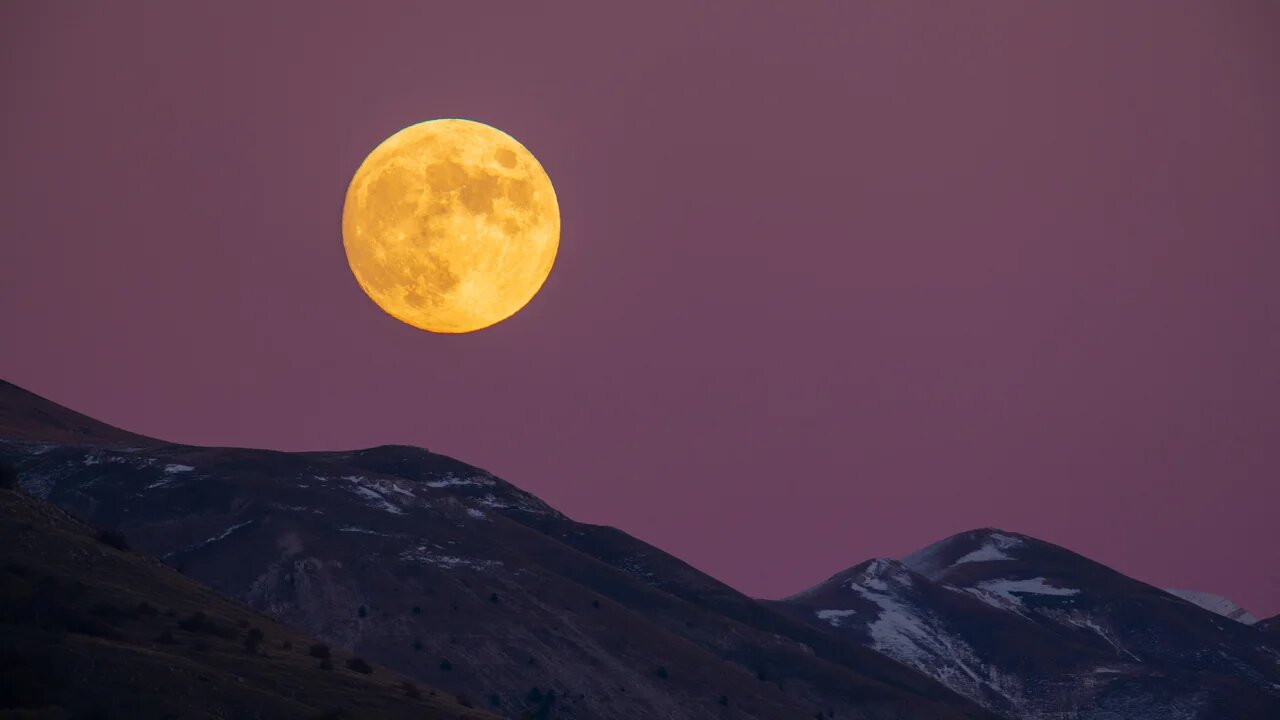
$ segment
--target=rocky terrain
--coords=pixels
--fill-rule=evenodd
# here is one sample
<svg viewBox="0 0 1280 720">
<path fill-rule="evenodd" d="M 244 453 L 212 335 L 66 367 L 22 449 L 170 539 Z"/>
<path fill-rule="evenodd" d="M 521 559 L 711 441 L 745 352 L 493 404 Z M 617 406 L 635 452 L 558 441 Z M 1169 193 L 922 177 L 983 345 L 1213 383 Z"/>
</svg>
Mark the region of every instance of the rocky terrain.
<svg viewBox="0 0 1280 720">
<path fill-rule="evenodd" d="M 23 493 L 0 488 L 0 685 L 0 716 L 8 718 L 92 718 L 96 720 L 170 718 L 271 718 L 276 719 L 459 720 L 495 717 L 463 707 L 470 700 L 425 687 L 277 622 L 215 593 L 156 561 L 129 550 L 123 538 L 94 530 L 52 505 Z"/>
<path fill-rule="evenodd" d="M 1254 619 L 1230 601 L 1206 594 L 1165 591 L 1134 580 L 1068 550 L 1022 535 L 987 528 L 953 536 L 900 560 L 869 560 L 779 604 L 801 617 L 910 665 L 987 707 L 1013 718 L 1082 718 L 1280 718 L 1280 642 L 1250 624 Z"/>
</svg>

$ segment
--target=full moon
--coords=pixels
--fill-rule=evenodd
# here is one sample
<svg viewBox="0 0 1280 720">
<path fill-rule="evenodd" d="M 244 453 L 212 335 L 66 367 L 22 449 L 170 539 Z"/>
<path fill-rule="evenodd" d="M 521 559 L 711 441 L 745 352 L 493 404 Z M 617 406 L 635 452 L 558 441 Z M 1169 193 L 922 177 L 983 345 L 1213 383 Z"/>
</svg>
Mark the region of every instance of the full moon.
<svg viewBox="0 0 1280 720">
<path fill-rule="evenodd" d="M 560 223 L 557 199 L 551 181 L 535 157 L 514 138 L 488 125 L 463 119 L 441 119 L 416 124 L 399 131 L 377 146 L 359 166 L 348 188 L 343 209 L 342 234 L 348 263 L 360 287 L 383 311 L 412 326 L 435 333 L 467 333 L 491 326 L 515 314 L 533 298 L 548 277 L 558 251 Z"/>
</svg>

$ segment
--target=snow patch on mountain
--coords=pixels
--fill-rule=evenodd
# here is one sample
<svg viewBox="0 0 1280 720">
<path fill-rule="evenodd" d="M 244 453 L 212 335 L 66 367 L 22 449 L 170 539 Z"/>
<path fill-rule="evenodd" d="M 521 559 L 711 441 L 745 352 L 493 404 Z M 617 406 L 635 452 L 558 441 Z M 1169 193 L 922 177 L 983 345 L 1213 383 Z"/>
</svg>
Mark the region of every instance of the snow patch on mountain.
<svg viewBox="0 0 1280 720">
<path fill-rule="evenodd" d="M 935 678 L 955 691 L 976 701 L 994 694 L 1017 706 L 1024 701 L 1024 692 L 1019 679 L 1004 676 L 994 668 L 984 663 L 973 648 L 961 638 L 947 633 L 943 622 L 927 610 L 914 606 L 902 595 L 915 585 L 906 568 L 894 561 L 875 560 L 846 586 L 879 607 L 878 616 L 867 627 L 873 649 Z M 819 610 L 817 616 L 836 626 L 853 611 Z"/>
<path fill-rule="evenodd" d="M 219 533 L 201 542 L 186 547 L 180 550 L 171 552 L 164 555 L 163 558 L 166 559 L 176 555 L 193 551 L 202 548 L 226 538 L 238 530 L 255 522 L 251 519 L 231 526 Z"/>
<path fill-rule="evenodd" d="M 915 587 L 910 572 L 902 563 L 890 559 L 878 558 L 872 560 L 858 575 L 849 580 L 848 587 L 857 590 L 859 586 L 882 592 L 888 592 L 891 583 L 906 588 Z"/>
<path fill-rule="evenodd" d="M 493 486 L 496 482 L 492 479 L 481 476 L 461 477 L 451 474 L 446 474 L 443 478 L 438 480 L 428 481 L 424 484 L 429 487 L 434 488 L 441 488 L 463 486 Z"/>
<path fill-rule="evenodd" d="M 253 520 L 250 520 L 231 526 L 215 536 L 211 537 L 199 545 L 204 546 L 224 539 L 239 529 L 247 526 L 253 522 Z"/>
<path fill-rule="evenodd" d="M 1013 559 L 1007 552 L 1022 545 L 1022 541 L 1015 537 L 998 533 L 992 533 L 987 539 L 983 546 L 953 561 L 952 566 L 973 562 L 980 562 L 1009 560 Z"/>
<path fill-rule="evenodd" d="M 1105 628 L 1101 626 L 1093 619 L 1078 612 L 1068 613 L 1065 619 L 1065 623 L 1084 629 L 1090 630 L 1112 646 L 1117 655 L 1125 655 L 1137 662 L 1142 662 L 1141 658 L 1123 646 L 1115 636 Z"/>
<path fill-rule="evenodd" d="M 359 533 L 387 537 L 391 537 L 389 534 L 355 526 L 347 526 L 339 528 L 339 532 Z"/>
<path fill-rule="evenodd" d="M 163 469 L 163 476 L 159 479 L 147 485 L 146 489 L 156 489 L 169 485 L 179 478 L 183 474 L 192 472 L 196 469 L 193 466 L 181 464 L 166 464 Z M 106 462 L 116 462 L 117 460 L 113 458 L 108 458 Z M 152 463 L 147 462 L 148 465 Z"/>
<path fill-rule="evenodd" d="M 541 515 L 554 514 L 546 506 L 542 505 L 535 499 L 531 500 L 531 496 L 515 496 L 516 502 L 512 503 L 489 492 L 483 497 L 476 500 L 480 504 L 493 509 L 513 509 L 532 514 Z"/>
<path fill-rule="evenodd" d="M 1003 610 L 1010 610 L 1020 613 L 1025 607 L 1022 596 L 1027 595 L 1055 596 L 1064 597 L 1077 595 L 1081 591 L 1071 588 L 1059 588 L 1048 584 L 1042 576 L 1034 578 L 1016 580 L 1008 579 L 1001 579 L 982 582 L 975 587 L 962 589 L 990 605 Z"/>
<path fill-rule="evenodd" d="M 1011 551 L 1026 545 L 1022 539 L 1014 535 L 993 529 L 983 529 L 955 535 L 934 543 L 902 558 L 902 562 L 913 571 L 935 580 L 946 570 L 959 564 L 989 561 L 1012 560 Z"/>
<path fill-rule="evenodd" d="M 342 478 L 352 484 L 347 488 L 355 494 L 363 498 L 371 506 L 392 514 L 403 515 L 404 511 L 399 507 L 392 503 L 381 493 L 365 484 L 365 478 L 361 476 L 346 476 Z"/>
<path fill-rule="evenodd" d="M 419 546 L 402 552 L 399 556 L 400 560 L 408 562 L 418 562 L 446 569 L 466 568 L 482 571 L 502 566 L 503 562 L 497 561 L 462 557 L 436 553 L 423 544 Z"/>
<path fill-rule="evenodd" d="M 842 619 L 855 615 L 857 611 L 845 609 L 825 609 L 816 611 L 816 617 L 828 623 L 834 627 L 840 627 Z"/>
<path fill-rule="evenodd" d="M 1246 625 L 1253 625 L 1259 622 L 1257 618 L 1228 598 L 1209 593 L 1166 588 L 1165 591 L 1209 611 Z"/>
</svg>

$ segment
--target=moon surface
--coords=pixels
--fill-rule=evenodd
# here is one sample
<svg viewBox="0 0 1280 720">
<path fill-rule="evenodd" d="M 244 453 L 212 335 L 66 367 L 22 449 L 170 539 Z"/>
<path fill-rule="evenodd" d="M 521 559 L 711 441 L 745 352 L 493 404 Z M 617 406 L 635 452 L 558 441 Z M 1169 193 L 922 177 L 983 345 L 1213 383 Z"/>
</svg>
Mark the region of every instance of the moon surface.
<svg viewBox="0 0 1280 720">
<path fill-rule="evenodd" d="M 386 313 L 414 327 L 437 333 L 465 333 L 488 327 L 513 315 L 530 301 L 548 277 L 558 251 L 560 228 L 559 208 L 553 185 L 537 159 L 514 138 L 488 125 L 463 119 L 441 119 L 419 123 L 399 131 L 377 146 L 360 165 L 348 187 L 342 217 L 343 242 L 350 267 L 361 288 Z"/>
</svg>

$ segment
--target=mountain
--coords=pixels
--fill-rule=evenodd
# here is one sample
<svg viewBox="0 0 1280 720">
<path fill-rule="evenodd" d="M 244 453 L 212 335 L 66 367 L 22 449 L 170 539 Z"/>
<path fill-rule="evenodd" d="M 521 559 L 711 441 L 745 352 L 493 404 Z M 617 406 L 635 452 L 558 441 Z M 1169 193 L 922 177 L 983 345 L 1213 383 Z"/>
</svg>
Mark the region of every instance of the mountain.
<svg viewBox="0 0 1280 720">
<path fill-rule="evenodd" d="M 876 559 L 858 565 L 777 604 L 793 616 L 900 660 L 994 711 L 1010 717 L 1034 719 L 1280 718 L 1280 643 L 1257 629 L 1222 616 L 1227 607 L 1219 602 L 1206 612 L 1203 596 L 1190 601 L 1132 579 L 1063 548 L 1027 536 L 985 528 L 953 536 L 900 560 Z"/>
<path fill-rule="evenodd" d="M 402 676 L 357 661 L 341 651 L 329 650 L 328 670 L 311 652 L 321 642 L 219 595 L 155 561 L 128 550 L 118 536 L 96 532 L 58 508 L 23 493 L 0 488 L 0 638 L 0 714 L 5 717 L 166 718 L 262 718 L 477 719 L 494 716 L 463 708 L 449 695 L 412 685 Z"/>
<path fill-rule="evenodd" d="M 680 561 L 617 530 L 574 522 L 535 497 L 474 466 L 418 448 L 390 446 L 351 451 L 298 453 L 176 445 L 110 428 L 7 384 L 0 387 L 0 451 L 18 464 L 24 490 L 127 537 L 135 547 L 270 617 L 434 687 L 474 699 L 475 705 L 507 717 L 648 719 L 755 718 L 990 718 L 994 715 L 939 683 L 876 652 L 737 592 Z"/>
</svg>

